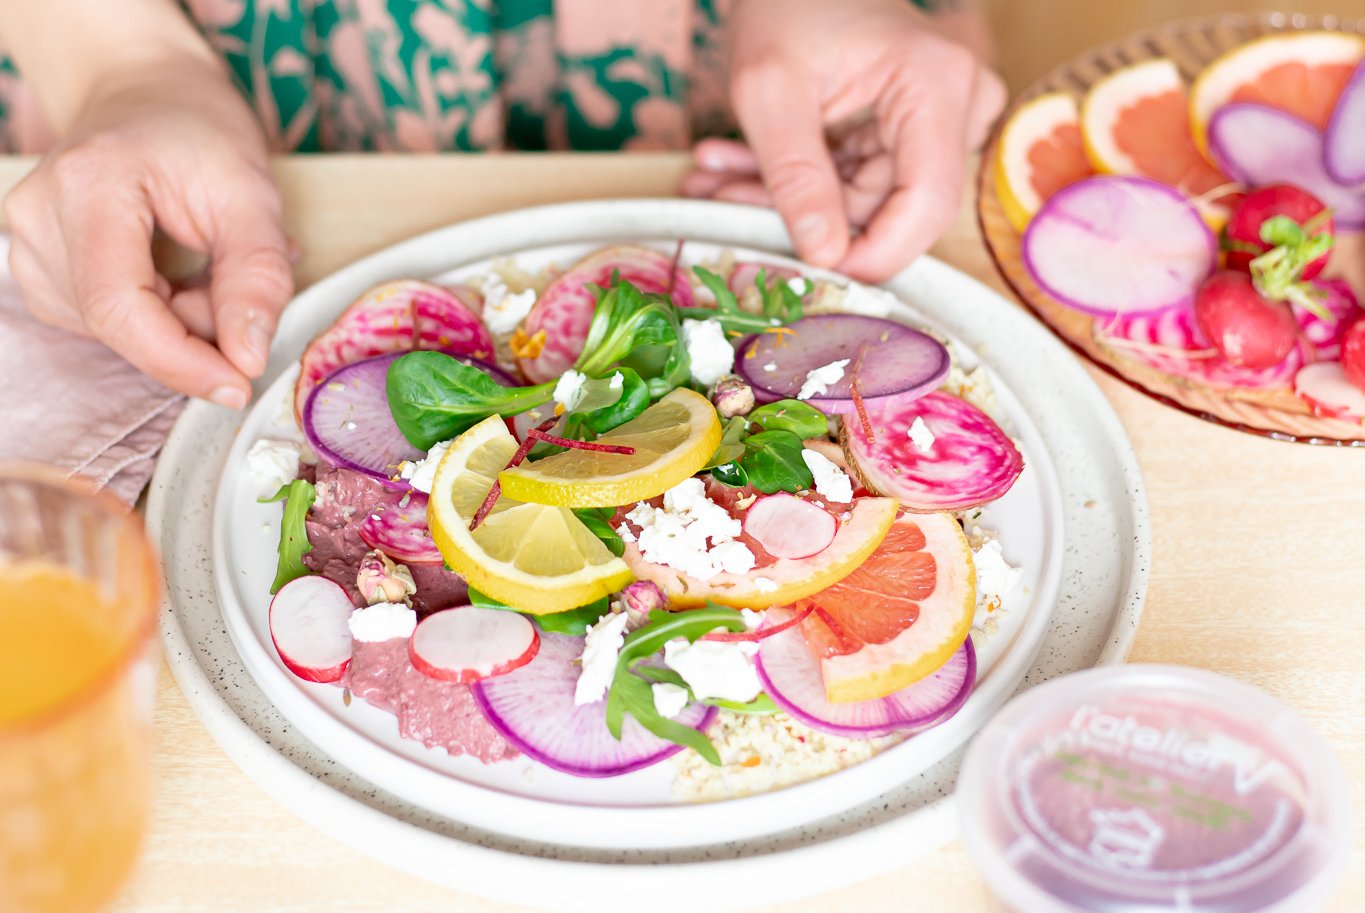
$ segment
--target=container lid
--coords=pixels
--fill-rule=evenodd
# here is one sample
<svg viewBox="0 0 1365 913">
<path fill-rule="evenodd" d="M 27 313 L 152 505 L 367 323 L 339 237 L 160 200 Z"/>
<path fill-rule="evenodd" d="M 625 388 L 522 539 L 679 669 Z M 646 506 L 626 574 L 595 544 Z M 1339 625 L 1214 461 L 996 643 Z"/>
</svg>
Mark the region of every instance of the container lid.
<svg viewBox="0 0 1365 913">
<path fill-rule="evenodd" d="M 1323 739 L 1289 708 L 1254 687 L 1204 671 L 1168 665 L 1107 666 L 1063 677 L 1019 695 L 979 733 L 967 753 L 957 787 L 965 844 L 990 886 L 1006 905 L 1033 913 L 1300 913 L 1324 902 L 1343 867 L 1352 842 L 1350 799 L 1345 776 Z"/>
</svg>

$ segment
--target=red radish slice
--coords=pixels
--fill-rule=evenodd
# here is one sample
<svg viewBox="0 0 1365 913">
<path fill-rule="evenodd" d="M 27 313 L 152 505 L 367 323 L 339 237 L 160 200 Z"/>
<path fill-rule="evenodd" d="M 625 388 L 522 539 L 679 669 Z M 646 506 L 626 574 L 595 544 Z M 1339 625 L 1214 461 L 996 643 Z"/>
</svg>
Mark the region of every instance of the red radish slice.
<svg viewBox="0 0 1365 913">
<path fill-rule="evenodd" d="M 1287 387 L 1292 381 L 1293 375 L 1304 362 L 1303 345 L 1292 351 L 1281 363 L 1265 369 L 1252 369 L 1233 365 L 1217 353 L 1197 325 L 1193 305 L 1185 304 L 1150 314 L 1124 315 L 1096 325 L 1095 332 L 1098 340 L 1123 354 L 1174 376 L 1191 378 L 1213 386 L 1252 389 Z"/>
<path fill-rule="evenodd" d="M 1324 136 L 1311 124 L 1280 109 L 1253 103 L 1232 103 L 1219 108 L 1211 118 L 1208 128 L 1210 151 L 1215 161 L 1230 178 L 1249 186 L 1285 183 L 1295 185 L 1310 193 L 1333 210 L 1333 217 L 1339 228 L 1350 230 L 1365 229 L 1365 192 L 1335 182 L 1324 167 Z"/>
<path fill-rule="evenodd" d="M 434 542 L 426 518 L 428 496 L 413 489 L 408 495 L 406 506 L 400 506 L 402 502 L 381 506 L 372 511 L 360 523 L 357 532 L 362 541 L 371 548 L 380 550 L 392 560 L 407 564 L 443 564 L 443 557 Z"/>
<path fill-rule="evenodd" d="M 1365 391 L 1353 384 L 1347 376 L 1340 362 L 1322 362 L 1305 366 L 1294 377 L 1295 392 L 1310 405 L 1318 416 L 1365 422 Z"/>
<path fill-rule="evenodd" d="M 777 558 L 803 559 L 818 554 L 830 545 L 837 531 L 837 520 L 826 511 L 817 505 L 786 493 L 780 493 L 759 498 L 744 514 L 743 531 L 754 539 L 770 554 Z"/>
<path fill-rule="evenodd" d="M 352 640 L 348 623 L 355 606 L 341 586 L 322 576 L 303 576 L 281 587 L 269 605 L 269 625 L 272 641 L 284 665 L 297 676 L 309 682 L 328 683 L 340 680 L 345 673 L 352 657 Z"/>
<path fill-rule="evenodd" d="M 1312 346 L 1316 360 L 1333 360 L 1340 357 L 1343 337 L 1360 312 L 1359 304 L 1349 284 L 1341 279 L 1324 280 L 1319 278 L 1313 284 L 1322 294 L 1318 301 L 1333 319 L 1324 319 L 1308 310 L 1295 306 L 1294 311 L 1303 336 Z"/>
<path fill-rule="evenodd" d="M 492 358 L 494 342 L 481 321 L 482 298 L 479 292 L 467 287 L 448 288 L 416 280 L 401 280 L 372 288 L 343 312 L 333 325 L 313 340 L 304 351 L 295 392 L 295 413 L 300 417 L 314 385 L 338 368 L 376 355 L 420 349 L 443 350 L 476 358 Z"/>
<path fill-rule="evenodd" d="M 870 490 L 899 499 L 903 508 L 916 512 L 949 511 L 978 506 L 1005 495 L 1023 470 L 1023 458 L 1014 443 L 989 416 L 966 401 L 938 390 L 910 403 L 870 411 L 870 420 L 876 431 L 876 441 L 869 441 L 859 422 L 843 422 L 841 442 L 854 472 Z M 925 453 L 910 437 L 910 430 L 919 418 L 936 439 Z"/>
<path fill-rule="evenodd" d="M 581 260 L 547 287 L 521 325 L 521 332 L 531 339 L 544 330 L 544 346 L 537 357 L 517 359 L 522 372 L 532 383 L 543 383 L 557 378 L 573 365 L 582 349 L 596 305 L 589 284 L 608 289 L 615 274 L 647 293 L 671 294 L 674 304 L 680 307 L 693 307 L 693 294 L 685 270 L 674 267 L 673 256 L 635 245 L 619 245 L 598 251 Z"/>
<path fill-rule="evenodd" d="M 1353 187 L 1365 184 L 1365 61 L 1355 71 L 1339 98 L 1325 131 L 1323 159 L 1326 173 L 1338 184 Z"/>
<path fill-rule="evenodd" d="M 414 668 L 430 678 L 465 684 L 505 674 L 532 662 L 540 646 L 539 636 L 534 624 L 522 614 L 506 610 L 465 606 L 442 610 L 426 617 L 417 626 L 409 642 L 409 656 Z"/>
<path fill-rule="evenodd" d="M 860 393 L 867 408 L 891 400 L 910 400 L 939 386 L 950 371 L 950 357 L 945 347 L 929 335 L 889 319 L 853 314 L 822 314 L 795 321 L 781 332 L 757 334 L 743 344 L 735 367 L 752 388 L 761 403 L 798 396 L 809 372 L 836 361 L 850 359 L 842 378 L 829 386 L 827 392 L 809 397 L 806 402 L 827 413 L 848 415 L 855 412 L 851 391 L 853 364 L 861 347 L 866 347 L 857 372 Z"/>
<path fill-rule="evenodd" d="M 1040 288 L 1063 305 L 1094 316 L 1111 317 L 1120 314 L 1150 312 L 1193 301 L 1197 285 L 1215 269 L 1218 253 L 1217 240 L 1194 206 L 1179 191 L 1146 178 L 1104 176 L 1081 181 L 1064 188 L 1048 200 L 1027 227 L 1021 242 L 1024 265 Z"/>
<path fill-rule="evenodd" d="M 473 683 L 472 692 L 490 723 L 520 751 L 553 769 L 581 777 L 613 777 L 646 767 L 680 752 L 681 746 L 652 735 L 630 716 L 625 718 L 620 741 L 613 738 L 606 725 L 606 700 L 575 706 L 574 697 L 585 638 L 542 632 L 540 651 L 532 662 L 508 674 Z M 673 721 L 704 731 L 714 717 L 716 709 L 691 702 Z"/>
<path fill-rule="evenodd" d="M 850 738 L 869 738 L 887 734 L 919 732 L 945 721 L 959 710 L 973 689 L 976 673 L 976 655 L 970 636 L 940 669 L 903 690 L 875 700 L 835 703 L 828 701 L 820 669 L 798 628 L 790 628 L 762 640 L 755 664 L 766 694 L 783 710 L 812 729 Z M 793 613 L 782 608 L 768 610 L 764 627 L 785 623 Z"/>
</svg>

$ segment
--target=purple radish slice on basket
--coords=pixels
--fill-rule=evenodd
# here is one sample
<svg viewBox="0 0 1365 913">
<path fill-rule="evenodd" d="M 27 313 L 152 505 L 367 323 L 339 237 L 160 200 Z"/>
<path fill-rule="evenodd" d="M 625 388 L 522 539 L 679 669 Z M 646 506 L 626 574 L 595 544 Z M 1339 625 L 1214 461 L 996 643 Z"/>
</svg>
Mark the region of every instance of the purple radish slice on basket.
<svg viewBox="0 0 1365 913">
<path fill-rule="evenodd" d="M 1151 312 L 1193 302 L 1197 287 L 1217 267 L 1218 242 L 1194 205 L 1174 188 L 1143 177 L 1100 176 L 1075 183 L 1053 195 L 1033 218 L 1021 239 L 1022 262 L 1038 286 L 1061 304 L 1086 314 L 1106 318 L 1123 314 Z"/>
<path fill-rule="evenodd" d="M 377 355 L 422 349 L 440 350 L 481 359 L 493 357 L 494 343 L 480 317 L 483 296 L 476 290 L 462 286 L 450 288 L 416 280 L 399 280 L 369 290 L 343 312 L 331 326 L 311 341 L 301 357 L 300 375 L 295 388 L 295 415 L 300 418 L 309 395 L 317 383 L 340 367 Z"/>
<path fill-rule="evenodd" d="M 876 438 L 870 440 L 861 422 L 843 422 L 840 440 L 853 472 L 870 491 L 899 499 L 902 507 L 915 512 L 951 511 L 975 507 L 1002 497 L 1013 485 L 1023 469 L 1023 457 L 1013 442 L 987 414 L 959 397 L 938 390 L 911 402 L 869 407 L 868 416 Z"/>
<path fill-rule="evenodd" d="M 754 390 L 759 402 L 798 398 L 810 372 L 838 361 L 847 360 L 842 377 L 804 399 L 827 414 L 855 414 L 851 386 L 856 378 L 864 405 L 913 399 L 940 386 L 950 370 L 950 357 L 945 347 L 933 337 L 898 322 L 878 317 L 849 314 L 823 314 L 803 318 L 788 325 L 784 332 L 757 334 L 743 344 L 735 368 Z"/>
<path fill-rule="evenodd" d="M 384 553 L 392 560 L 406 564 L 441 564 L 444 560 L 432 537 L 426 518 L 427 495 L 413 489 L 408 493 L 407 502 L 382 505 L 374 509 L 362 520 L 357 529 L 358 535 L 365 544 Z"/>
<path fill-rule="evenodd" d="M 1365 183 L 1365 61 L 1356 69 L 1339 98 L 1325 131 L 1323 159 L 1326 173 L 1338 184 L 1355 188 Z"/>
<path fill-rule="evenodd" d="M 1299 370 L 1293 379 L 1296 394 L 1311 406 L 1315 414 L 1323 417 L 1343 419 L 1353 421 L 1365 421 L 1365 391 L 1352 383 L 1341 363 L 1333 361 L 1308 365 Z"/>
<path fill-rule="evenodd" d="M 465 684 L 506 674 L 531 662 L 538 652 L 540 641 L 535 625 L 523 615 L 512 611 L 471 606 L 445 609 L 427 616 L 416 627 L 409 642 L 409 657 L 415 669 L 430 678 Z"/>
<path fill-rule="evenodd" d="M 348 621 L 355 607 L 347 593 L 337 583 L 320 576 L 303 576 L 282 586 L 270 603 L 268 621 L 272 641 L 283 664 L 298 677 L 311 682 L 328 683 L 341 680 L 352 657 L 352 640 Z"/>
<path fill-rule="evenodd" d="M 613 777 L 649 766 L 676 754 L 683 747 L 651 734 L 628 714 L 624 721 L 621 740 L 614 739 L 606 725 L 606 700 L 576 706 L 574 699 L 585 638 L 541 632 L 539 652 L 530 663 L 507 674 L 476 682 L 470 687 L 488 721 L 520 751 L 551 768 L 579 777 Z M 715 716 L 715 709 L 691 702 L 673 719 L 677 722 L 704 731 Z"/>
<path fill-rule="evenodd" d="M 1284 183 L 1295 185 L 1310 193 L 1333 210 L 1333 218 L 1341 230 L 1365 229 L 1365 191 L 1337 183 L 1328 173 L 1324 164 L 1324 136 L 1311 124 L 1280 109 L 1253 103 L 1232 103 L 1219 108 L 1210 119 L 1208 130 L 1210 151 L 1216 163 L 1231 178 L 1250 187 Z"/>
<path fill-rule="evenodd" d="M 976 678 L 976 655 L 970 638 L 936 671 L 908 687 L 880 699 L 837 703 L 828 701 L 820 667 L 797 626 L 761 640 L 756 665 L 765 692 L 781 709 L 811 728 L 839 736 L 864 739 L 894 733 L 907 734 L 927 729 L 948 719 L 966 702 Z M 778 608 L 765 612 L 765 626 L 784 623 L 792 611 Z"/>
</svg>

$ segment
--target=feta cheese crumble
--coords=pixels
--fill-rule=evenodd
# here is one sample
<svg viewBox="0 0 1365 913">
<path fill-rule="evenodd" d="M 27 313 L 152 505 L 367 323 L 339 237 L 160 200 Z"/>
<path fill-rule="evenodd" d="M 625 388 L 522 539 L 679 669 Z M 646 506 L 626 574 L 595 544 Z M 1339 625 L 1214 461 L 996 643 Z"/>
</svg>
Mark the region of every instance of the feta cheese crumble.
<svg viewBox="0 0 1365 913">
<path fill-rule="evenodd" d="M 935 443 L 936 437 L 924 421 L 923 416 L 917 416 L 908 430 L 908 436 L 915 447 L 920 453 L 926 455 L 932 452 Z"/>
<path fill-rule="evenodd" d="M 512 334 L 535 303 L 537 296 L 535 289 L 528 288 L 520 292 L 511 293 L 502 277 L 495 273 L 491 273 L 484 279 L 481 288 L 483 299 L 482 319 L 491 333 L 501 336 Z"/>
<path fill-rule="evenodd" d="M 755 699 L 762 689 L 753 659 L 759 646 L 756 642 L 724 642 L 700 640 L 690 643 L 684 638 L 676 638 L 664 644 L 664 662 L 685 680 L 697 700 L 704 700 L 710 698 L 746 703 Z"/>
<path fill-rule="evenodd" d="M 671 719 L 677 716 L 686 706 L 689 701 L 689 694 L 687 689 L 672 683 L 662 682 L 651 685 L 654 705 L 657 712 L 666 719 Z"/>
<path fill-rule="evenodd" d="M 552 394 L 553 400 L 562 406 L 565 411 L 573 411 L 581 401 L 585 393 L 584 387 L 588 380 L 586 375 L 571 368 L 563 373 L 558 380 Z"/>
<path fill-rule="evenodd" d="M 797 400 L 805 400 L 811 397 L 827 393 L 830 385 L 837 383 L 843 378 L 850 359 L 841 359 L 809 371 L 797 395 Z"/>
<path fill-rule="evenodd" d="M 972 627 L 983 631 L 994 616 L 1005 610 L 1006 601 L 1022 579 L 1022 571 L 1005 560 L 998 539 L 986 539 L 973 553 L 977 577 L 977 605 Z"/>
<path fill-rule="evenodd" d="M 810 290 L 811 286 L 809 282 L 805 277 L 797 276 L 787 280 L 787 285 L 793 293 L 799 296 L 805 295 Z"/>
<path fill-rule="evenodd" d="M 371 643 L 393 639 L 410 637 L 415 629 L 417 622 L 416 611 L 401 602 L 381 602 L 364 608 L 357 609 L 349 616 L 348 625 L 353 639 L 358 642 Z"/>
<path fill-rule="evenodd" d="M 746 574 L 755 566 L 755 556 L 743 543 L 735 541 L 743 526 L 722 507 L 706 497 L 704 483 L 698 478 L 690 478 L 664 493 L 663 507 L 657 508 L 647 502 L 638 503 L 626 516 L 625 520 L 640 528 L 636 542 L 645 561 L 668 566 L 703 581 L 712 579 L 723 572 L 739 575 Z M 634 532 L 624 523 L 617 529 L 624 539 Z"/>
<path fill-rule="evenodd" d="M 725 335 L 724 329 L 718 320 L 712 319 L 702 320 L 684 319 L 682 326 L 685 344 L 691 363 L 691 377 L 697 383 L 704 386 L 713 385 L 732 370 L 735 357 L 734 349 Z"/>
<path fill-rule="evenodd" d="M 623 644 L 628 616 L 624 612 L 605 616 L 587 630 L 579 677 L 576 683 L 574 705 L 582 705 L 595 703 L 603 699 L 613 680 L 619 652 Z"/>
<path fill-rule="evenodd" d="M 845 289 L 842 303 L 843 309 L 849 312 L 868 316 L 887 317 L 900 302 L 895 295 L 881 288 L 851 282 Z"/>
<path fill-rule="evenodd" d="M 853 490 L 850 477 L 831 460 L 823 454 L 810 449 L 803 449 L 801 453 L 803 461 L 813 475 L 815 492 L 832 502 L 841 503 L 851 503 L 853 499 Z"/>
<path fill-rule="evenodd" d="M 768 593 L 775 592 L 779 589 L 779 585 L 775 581 L 770 578 L 762 576 L 755 576 L 752 581 L 755 587 L 759 593 Z"/>
<path fill-rule="evenodd" d="M 429 450 L 424 458 L 418 461 L 405 461 L 399 465 L 399 476 L 410 483 L 413 489 L 425 493 L 430 493 L 437 467 L 453 441 L 444 441 L 436 444 Z"/>
<path fill-rule="evenodd" d="M 762 366 L 765 372 L 776 372 L 778 365 L 774 362 L 769 362 Z"/>
<path fill-rule="evenodd" d="M 295 442 L 262 438 L 254 442 L 246 456 L 247 469 L 263 483 L 276 490 L 297 478 L 301 452 L 300 446 Z"/>
</svg>

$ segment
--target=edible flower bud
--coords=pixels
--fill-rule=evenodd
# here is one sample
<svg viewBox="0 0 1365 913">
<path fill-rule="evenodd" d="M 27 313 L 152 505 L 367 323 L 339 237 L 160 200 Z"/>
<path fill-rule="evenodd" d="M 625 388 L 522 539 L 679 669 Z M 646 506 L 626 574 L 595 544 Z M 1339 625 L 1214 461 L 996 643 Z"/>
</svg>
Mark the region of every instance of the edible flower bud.
<svg viewBox="0 0 1365 913">
<path fill-rule="evenodd" d="M 358 568 L 356 586 L 368 606 L 383 603 L 410 603 L 410 598 L 416 591 L 414 579 L 406 566 L 396 564 L 379 550 L 373 550 L 365 555 Z"/>
<path fill-rule="evenodd" d="M 630 619 L 629 625 L 633 628 L 645 624 L 651 611 L 667 608 L 665 597 L 659 586 L 651 581 L 636 581 L 625 588 L 620 594 L 620 600 L 622 607 Z"/>
<path fill-rule="evenodd" d="M 746 382 L 736 375 L 727 375 L 718 382 L 712 392 L 711 399 L 721 417 L 726 419 L 746 415 L 755 408 L 755 399 L 753 390 Z"/>
</svg>

